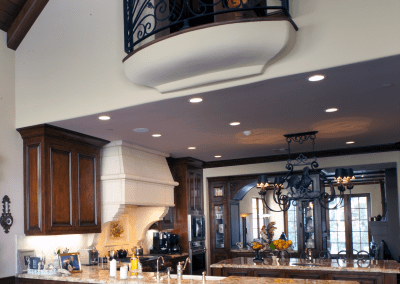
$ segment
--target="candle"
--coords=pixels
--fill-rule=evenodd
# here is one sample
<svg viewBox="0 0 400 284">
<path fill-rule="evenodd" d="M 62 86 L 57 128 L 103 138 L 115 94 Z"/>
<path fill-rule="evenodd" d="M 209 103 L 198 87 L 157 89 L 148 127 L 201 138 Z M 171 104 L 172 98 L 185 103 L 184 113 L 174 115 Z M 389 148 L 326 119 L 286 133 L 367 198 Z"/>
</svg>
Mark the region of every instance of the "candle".
<svg viewBox="0 0 400 284">
<path fill-rule="evenodd" d="M 125 265 L 121 267 L 120 270 L 120 279 L 127 279 L 128 269 L 129 268 Z"/>
<path fill-rule="evenodd" d="M 115 277 L 117 276 L 116 272 L 117 274 L 117 264 L 115 259 L 113 259 L 110 263 L 110 277 Z"/>
</svg>

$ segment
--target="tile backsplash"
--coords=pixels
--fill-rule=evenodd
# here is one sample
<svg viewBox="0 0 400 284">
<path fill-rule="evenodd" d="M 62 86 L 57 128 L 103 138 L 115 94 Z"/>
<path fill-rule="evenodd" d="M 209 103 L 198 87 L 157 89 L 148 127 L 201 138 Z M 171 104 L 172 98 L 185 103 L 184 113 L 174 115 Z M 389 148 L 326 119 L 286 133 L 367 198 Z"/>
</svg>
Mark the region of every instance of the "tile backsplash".
<svg viewBox="0 0 400 284">
<path fill-rule="evenodd" d="M 66 248 L 68 248 L 70 252 L 76 252 L 82 249 L 91 247 L 96 245 L 94 243 L 98 234 L 75 234 L 71 235 L 67 235 L 45 236 L 34 236 L 16 235 L 17 249 L 34 249 L 37 256 L 45 255 L 47 261 L 52 261 L 54 252 L 60 249 L 62 251 Z"/>
</svg>

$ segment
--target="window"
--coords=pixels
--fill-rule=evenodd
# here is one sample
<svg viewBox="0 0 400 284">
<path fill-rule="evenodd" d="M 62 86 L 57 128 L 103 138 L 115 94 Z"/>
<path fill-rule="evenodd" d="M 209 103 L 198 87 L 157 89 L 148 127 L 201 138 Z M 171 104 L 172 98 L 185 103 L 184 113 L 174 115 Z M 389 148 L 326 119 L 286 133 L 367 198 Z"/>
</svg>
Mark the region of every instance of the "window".
<svg viewBox="0 0 400 284">
<path fill-rule="evenodd" d="M 263 218 L 262 216 L 263 212 L 263 208 L 262 199 L 258 198 L 253 198 L 252 201 L 252 210 L 253 230 L 253 238 L 260 238 L 260 231 L 263 225 Z"/>
<path fill-rule="evenodd" d="M 346 195 L 342 204 L 343 208 L 329 211 L 329 228 L 330 230 L 331 254 L 337 254 L 341 251 L 346 251 L 348 256 L 354 256 L 357 252 L 362 251 L 369 252 L 369 230 L 368 223 L 370 208 L 370 199 L 369 194 L 362 194 L 358 195 L 352 195 L 350 200 L 350 195 Z M 346 238 L 346 230 L 351 230 L 351 239 L 348 235 Z M 336 204 L 330 204 L 330 207 L 334 207 Z M 352 218 L 345 218 L 350 215 Z M 339 202 L 339 198 L 335 199 Z"/>
<path fill-rule="evenodd" d="M 297 231 L 297 214 L 298 208 L 295 206 L 291 205 L 287 211 L 287 231 L 286 229 L 287 238 L 292 241 L 292 248 L 295 252 L 296 251 L 298 250 Z"/>
</svg>

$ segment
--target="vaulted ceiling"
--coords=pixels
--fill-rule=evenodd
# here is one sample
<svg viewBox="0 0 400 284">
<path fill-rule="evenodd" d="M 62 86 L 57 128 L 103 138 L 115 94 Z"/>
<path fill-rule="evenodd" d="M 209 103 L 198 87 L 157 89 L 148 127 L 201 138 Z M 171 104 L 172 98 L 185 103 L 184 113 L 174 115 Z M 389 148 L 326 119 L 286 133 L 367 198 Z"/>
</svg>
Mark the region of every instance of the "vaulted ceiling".
<svg viewBox="0 0 400 284">
<path fill-rule="evenodd" d="M 0 0 L 0 29 L 7 32 L 7 46 L 12 49 L 16 50 L 46 5 L 49 0 Z"/>
</svg>

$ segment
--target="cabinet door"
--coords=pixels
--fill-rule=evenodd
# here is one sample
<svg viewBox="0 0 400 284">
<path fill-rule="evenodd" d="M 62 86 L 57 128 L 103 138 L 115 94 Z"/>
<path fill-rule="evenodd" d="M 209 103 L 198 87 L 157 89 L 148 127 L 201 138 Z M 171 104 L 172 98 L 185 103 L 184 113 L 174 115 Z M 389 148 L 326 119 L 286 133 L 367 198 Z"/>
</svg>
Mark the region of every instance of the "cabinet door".
<svg viewBox="0 0 400 284">
<path fill-rule="evenodd" d="M 47 197 L 49 200 L 49 210 L 46 210 L 47 220 L 50 220 L 49 232 L 55 233 L 59 231 L 65 231 L 70 230 L 74 227 L 73 220 L 73 202 L 72 161 L 71 162 L 72 152 L 71 148 L 55 144 L 50 144 L 47 148 L 48 153 L 47 157 L 50 176 L 47 177 L 49 180 L 48 184 L 50 188 L 44 190 L 48 191 Z"/>
<path fill-rule="evenodd" d="M 189 196 L 189 214 L 203 214 L 203 210 L 202 177 L 202 170 L 188 170 L 187 177 L 187 188 Z"/>
<path fill-rule="evenodd" d="M 76 175 L 77 180 L 75 182 L 76 188 L 75 206 L 76 220 L 73 221 L 77 231 L 82 232 L 89 230 L 93 233 L 93 229 L 98 228 L 99 232 L 101 231 L 100 216 L 101 212 L 100 207 L 99 170 L 96 166 L 98 157 L 96 151 L 89 148 L 88 149 L 82 148 L 77 148 L 76 152 L 73 156 L 77 159 L 75 164 L 77 165 L 76 171 Z"/>
<path fill-rule="evenodd" d="M 41 150 L 41 144 L 39 140 L 35 141 L 24 143 L 24 162 L 25 166 L 24 170 L 25 176 L 25 224 L 25 234 L 35 234 L 41 233 L 43 229 L 42 214 L 42 198 L 41 165 L 41 157 L 42 159 Z"/>
<path fill-rule="evenodd" d="M 227 199 L 227 189 L 226 182 L 222 182 L 216 181 L 218 182 L 210 182 L 209 185 L 209 196 L 210 200 L 215 201 L 222 201 L 226 199 Z"/>
</svg>

